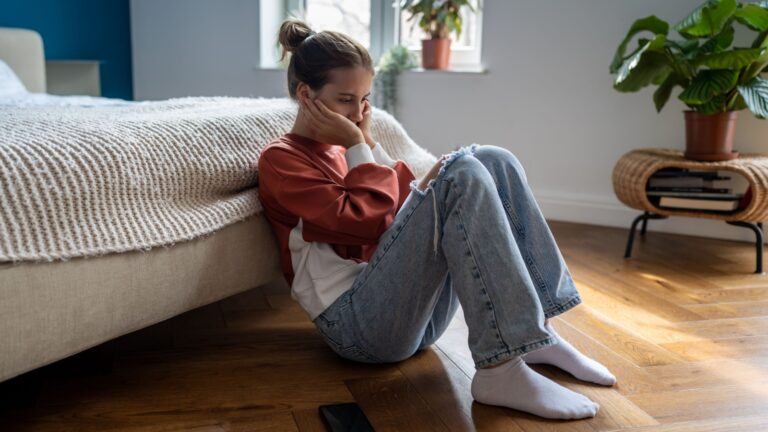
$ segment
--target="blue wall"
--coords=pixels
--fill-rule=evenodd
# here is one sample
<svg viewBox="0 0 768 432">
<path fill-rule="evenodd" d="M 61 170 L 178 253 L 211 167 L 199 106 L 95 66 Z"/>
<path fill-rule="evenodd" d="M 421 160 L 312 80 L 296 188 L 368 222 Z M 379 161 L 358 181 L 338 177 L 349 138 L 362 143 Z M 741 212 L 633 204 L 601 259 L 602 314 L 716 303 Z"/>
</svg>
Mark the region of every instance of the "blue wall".
<svg viewBox="0 0 768 432">
<path fill-rule="evenodd" d="M 35 30 L 40 33 L 43 39 L 46 59 L 95 59 L 102 60 L 101 71 L 102 96 L 129 99 L 133 99 L 130 33 L 129 0 L 0 0 L 0 26 L 27 28 Z"/>
</svg>

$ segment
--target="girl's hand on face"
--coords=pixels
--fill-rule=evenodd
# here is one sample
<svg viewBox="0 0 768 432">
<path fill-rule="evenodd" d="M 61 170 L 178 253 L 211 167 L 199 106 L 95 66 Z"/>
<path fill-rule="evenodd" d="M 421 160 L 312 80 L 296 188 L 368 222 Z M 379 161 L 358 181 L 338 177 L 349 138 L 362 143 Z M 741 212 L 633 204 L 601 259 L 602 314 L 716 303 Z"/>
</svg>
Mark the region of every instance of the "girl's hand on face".
<svg viewBox="0 0 768 432">
<path fill-rule="evenodd" d="M 371 117 L 372 113 L 372 109 L 369 101 L 365 99 L 364 105 L 363 118 L 358 125 L 363 134 L 365 141 L 369 146 L 373 147 L 375 143 L 372 138 L 370 130 Z"/>
<path fill-rule="evenodd" d="M 329 109 L 318 99 L 313 100 L 308 98 L 301 101 L 311 128 L 317 135 L 316 139 L 322 142 L 339 145 L 348 148 L 354 145 L 365 142 L 365 138 L 362 132 L 357 125 L 345 117 Z"/>
</svg>

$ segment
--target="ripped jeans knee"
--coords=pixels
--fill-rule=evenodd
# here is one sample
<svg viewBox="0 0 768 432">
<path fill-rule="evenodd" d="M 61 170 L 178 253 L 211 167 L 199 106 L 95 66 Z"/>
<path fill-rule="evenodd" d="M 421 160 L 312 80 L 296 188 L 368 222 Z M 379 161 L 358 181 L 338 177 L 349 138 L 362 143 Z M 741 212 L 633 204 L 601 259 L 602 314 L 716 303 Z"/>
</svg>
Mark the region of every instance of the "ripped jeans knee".
<svg viewBox="0 0 768 432">
<path fill-rule="evenodd" d="M 418 189 L 419 180 L 417 179 L 411 181 L 409 185 L 412 193 L 418 193 L 423 199 L 431 189 L 433 202 L 434 216 L 433 250 L 435 255 L 437 254 L 440 234 L 440 217 L 438 208 L 437 195 L 435 189 L 436 184 L 441 181 L 451 164 L 461 156 L 469 155 L 473 155 L 481 144 L 473 143 L 467 146 L 464 146 L 447 154 L 443 160 L 440 168 L 435 178 L 428 180 L 427 187 L 424 191 Z"/>
<path fill-rule="evenodd" d="M 418 189 L 419 178 L 410 182 L 410 189 L 425 197 L 429 189 L 433 189 L 434 185 L 443 177 L 445 172 L 452 163 L 461 156 L 466 155 L 473 155 L 480 146 L 480 144 L 474 143 L 462 147 L 451 152 L 446 155 L 447 157 L 443 160 L 440 168 L 435 178 L 429 180 L 425 190 Z"/>
</svg>

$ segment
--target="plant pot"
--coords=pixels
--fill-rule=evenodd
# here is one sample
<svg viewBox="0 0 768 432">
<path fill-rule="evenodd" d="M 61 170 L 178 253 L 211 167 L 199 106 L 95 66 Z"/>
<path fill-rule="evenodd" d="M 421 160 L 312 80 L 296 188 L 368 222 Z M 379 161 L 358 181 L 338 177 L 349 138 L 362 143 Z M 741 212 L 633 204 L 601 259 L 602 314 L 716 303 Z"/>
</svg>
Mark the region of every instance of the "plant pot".
<svg viewBox="0 0 768 432">
<path fill-rule="evenodd" d="M 450 57 L 450 50 L 451 38 L 436 38 L 434 39 L 422 39 L 422 67 L 425 69 L 439 69 L 444 70 L 448 68 Z"/>
<path fill-rule="evenodd" d="M 688 159 L 702 161 L 720 161 L 738 158 L 738 152 L 733 151 L 733 142 L 738 112 L 732 111 L 711 115 L 702 114 L 691 110 L 684 111 L 686 128 L 686 149 L 684 157 Z"/>
</svg>

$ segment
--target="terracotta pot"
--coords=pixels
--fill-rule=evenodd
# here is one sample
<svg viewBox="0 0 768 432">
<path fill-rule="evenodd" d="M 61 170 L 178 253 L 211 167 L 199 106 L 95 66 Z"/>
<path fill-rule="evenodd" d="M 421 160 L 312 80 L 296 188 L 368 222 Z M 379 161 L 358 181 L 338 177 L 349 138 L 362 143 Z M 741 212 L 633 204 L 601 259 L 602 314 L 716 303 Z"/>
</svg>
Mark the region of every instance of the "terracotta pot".
<svg viewBox="0 0 768 432">
<path fill-rule="evenodd" d="M 450 50 L 451 38 L 437 38 L 435 39 L 422 39 L 422 67 L 425 69 L 448 69 L 450 57 Z"/>
<path fill-rule="evenodd" d="M 738 157 L 738 152 L 733 151 L 733 142 L 738 112 L 732 111 L 711 115 L 706 115 L 690 110 L 684 111 L 686 128 L 686 150 L 684 155 L 687 159 L 703 161 L 718 161 L 734 159 Z"/>
</svg>

